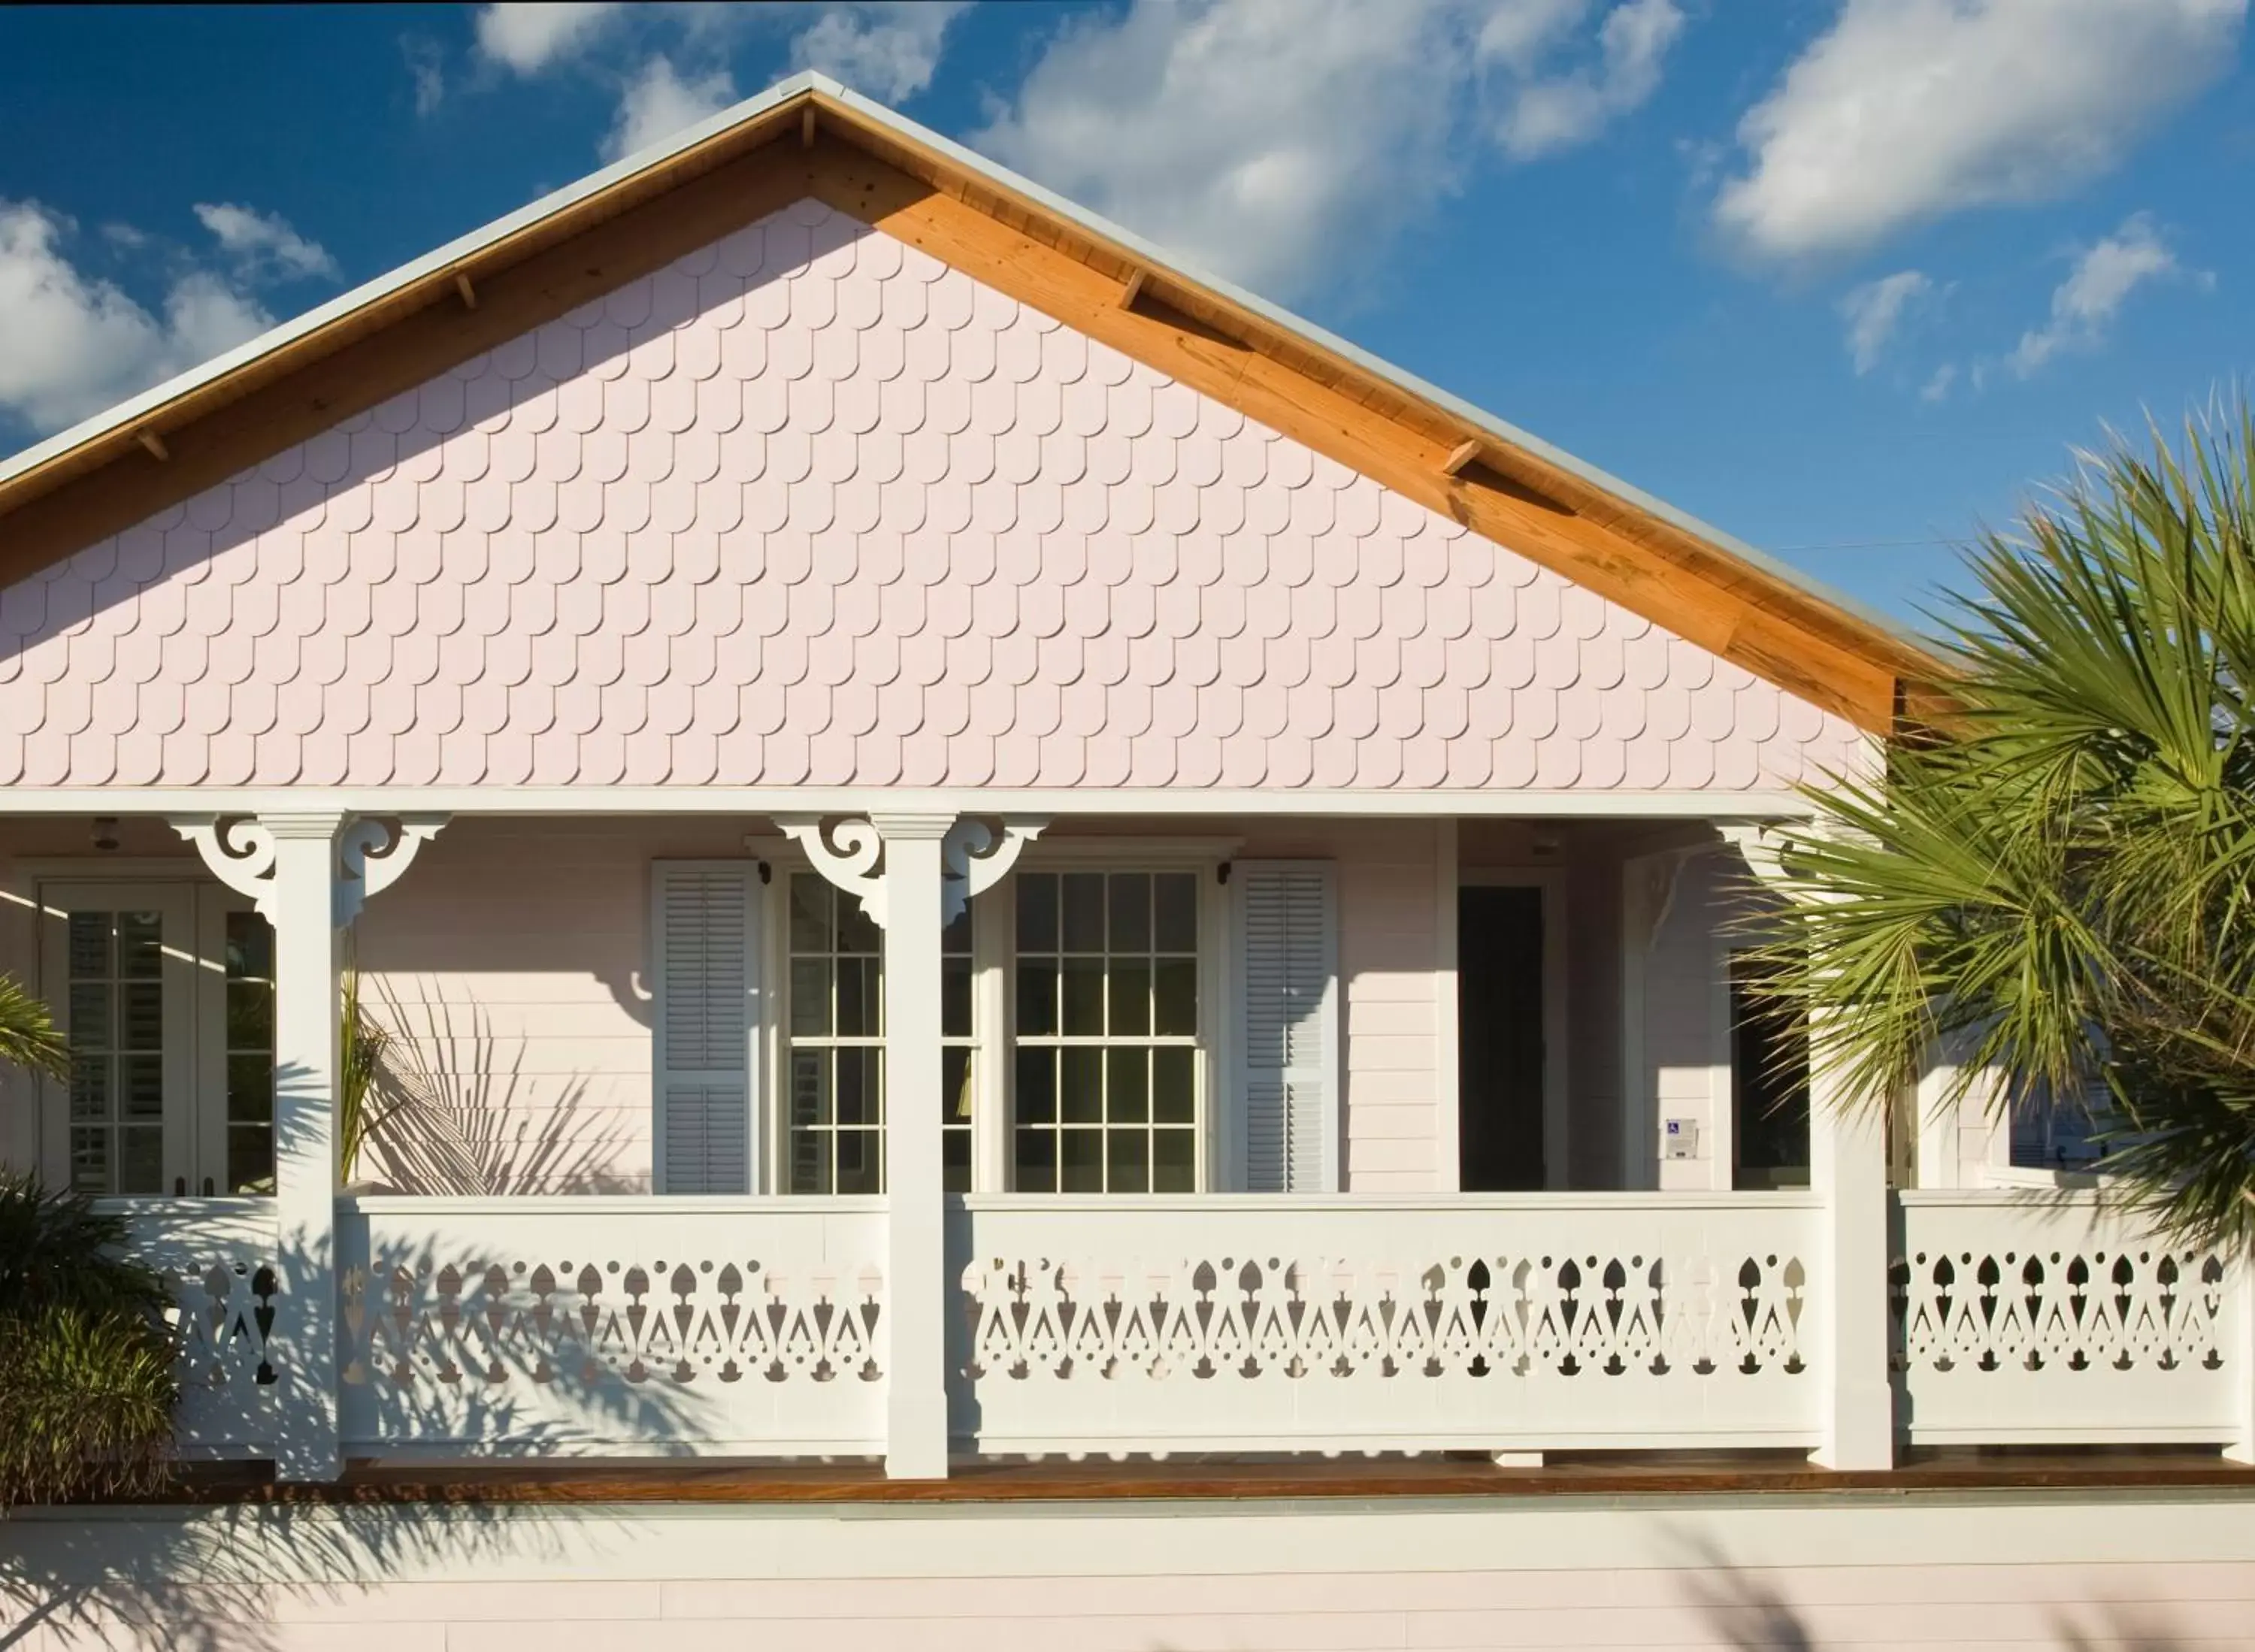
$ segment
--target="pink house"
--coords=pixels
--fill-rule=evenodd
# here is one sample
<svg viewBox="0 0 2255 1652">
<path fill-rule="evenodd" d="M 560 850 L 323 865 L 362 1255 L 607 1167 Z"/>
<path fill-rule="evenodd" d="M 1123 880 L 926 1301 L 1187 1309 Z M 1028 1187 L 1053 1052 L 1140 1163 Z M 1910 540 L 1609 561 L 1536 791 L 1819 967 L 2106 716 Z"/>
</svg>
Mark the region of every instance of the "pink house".
<svg viewBox="0 0 2255 1652">
<path fill-rule="evenodd" d="M 1865 765 L 1936 669 L 1915 643 L 1725 536 L 811 75 L 526 208 L 0 467 L 0 963 L 56 1007 L 78 1056 L 71 1085 L 0 1087 L 0 1159 L 123 1203 L 180 1301 L 186 1452 L 265 1464 L 312 1509 L 515 1461 L 505 1493 L 865 1500 L 902 1515 L 882 1562 L 812 1511 L 792 1550 L 748 1512 L 733 1558 L 622 1514 L 537 1558 L 519 1522 L 485 1596 L 446 1595 L 487 1551 L 433 1514 L 414 1557 L 311 1558 L 270 1503 L 222 1562 L 187 1516 L 30 1523 L 27 1554 L 138 1556 L 275 1591 L 280 1642 L 340 1645 L 366 1620 L 507 1622 L 549 1645 L 601 1620 L 813 1620 L 806 1578 L 861 1591 L 866 1616 L 977 1617 L 976 1580 L 1140 1576 L 981 1632 L 1008 1645 L 1098 1611 L 1133 1643 L 1233 1644 L 1302 1600 L 1281 1644 L 1484 1644 L 1598 1633 L 1559 1613 L 1599 1566 L 1640 1569 L 1602 1597 L 1658 1646 L 1755 1606 L 1696 1592 L 1716 1553 L 1771 1570 L 1823 1624 L 1861 1621 L 1830 1562 L 1868 1554 L 1894 1611 L 1970 1579 L 2009 1639 L 2104 1561 L 2132 1602 L 2202 1585 L 2218 1623 L 2255 1593 L 2255 1525 L 2155 1484 L 2235 1486 L 2255 1436 L 2255 1326 L 2241 1261 L 2158 1245 L 2080 1184 L 2070 1142 L 1893 1102 L 1851 1114 L 1744 991 L 1769 825 L 1806 812 L 1804 789 Z M 2024 1494 L 2009 1460 L 1952 1459 L 1967 1447 L 2042 1448 L 2076 1491 L 1999 1530 L 1914 1504 L 1921 1486 Z M 383 1040 L 367 1142 L 342 1162 L 341 980 Z M 1680 1495 L 1695 1463 L 1714 1479 L 1676 1551 L 1613 1501 L 1528 1501 L 1558 1486 Z M 1254 1515 L 1118 1513 L 1191 1458 L 1168 1496 L 1281 1494 Z M 1015 1501 L 1087 1499 L 1092 1561 Z M 1016 1547 L 973 1565 L 962 1520 L 982 1509 Z M 2093 1513 L 2096 1484 L 2151 1505 L 2133 1536 Z M 1352 1522 L 1305 1498 L 1406 1495 Z M 1757 1491 L 1834 1499 L 1786 1520 Z M 1451 1613 L 1498 1622 L 1414 1642 Z"/>
</svg>

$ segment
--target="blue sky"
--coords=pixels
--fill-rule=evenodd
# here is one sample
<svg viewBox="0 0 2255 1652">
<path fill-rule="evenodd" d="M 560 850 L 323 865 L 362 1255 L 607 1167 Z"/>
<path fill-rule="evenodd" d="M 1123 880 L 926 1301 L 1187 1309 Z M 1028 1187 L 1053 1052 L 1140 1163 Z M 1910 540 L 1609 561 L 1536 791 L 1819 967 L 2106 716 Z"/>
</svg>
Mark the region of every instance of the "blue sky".
<svg viewBox="0 0 2255 1652">
<path fill-rule="evenodd" d="M 1092 6 L 983 4 L 0 11 L 0 451 L 13 450 L 802 67 L 817 67 L 1866 601 L 1909 616 L 1952 574 L 1957 542 L 1981 519 L 2000 523 L 2106 425 L 2175 418 L 2255 368 L 2255 104 L 2242 60 L 2247 0 L 1120 0 Z"/>
</svg>

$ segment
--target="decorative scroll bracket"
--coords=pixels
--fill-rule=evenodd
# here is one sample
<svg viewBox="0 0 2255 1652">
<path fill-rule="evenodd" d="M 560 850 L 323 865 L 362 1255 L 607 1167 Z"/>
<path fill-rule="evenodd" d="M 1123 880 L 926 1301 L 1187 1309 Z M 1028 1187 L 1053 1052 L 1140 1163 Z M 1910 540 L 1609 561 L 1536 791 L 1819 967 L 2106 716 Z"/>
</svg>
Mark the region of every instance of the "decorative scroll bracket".
<svg viewBox="0 0 2255 1652">
<path fill-rule="evenodd" d="M 942 926 L 949 925 L 965 911 L 971 899 L 994 887 L 1014 866 L 1026 844 L 1037 838 L 1049 824 L 1047 817 L 1001 817 L 999 833 L 983 819 L 966 815 L 951 826 L 943 843 Z"/>
<path fill-rule="evenodd" d="M 875 826 L 866 819 L 844 819 L 825 826 L 824 816 L 788 814 L 772 816 L 776 826 L 803 850 L 817 871 L 839 889 L 859 898 L 863 911 L 876 926 L 883 928 L 886 921 L 885 888 L 882 873 L 882 840 Z"/>
<path fill-rule="evenodd" d="M 450 816 L 440 812 L 397 815 L 396 826 L 389 826 L 379 818 L 361 817 L 348 826 L 340 839 L 340 875 L 336 889 L 336 924 L 340 929 L 350 925 L 370 898 L 393 885 L 416 859 L 421 847 L 449 823 Z"/>
<path fill-rule="evenodd" d="M 885 833 L 879 821 L 858 818 L 827 820 L 820 815 L 772 816 L 776 826 L 801 848 L 817 870 L 839 889 L 858 898 L 864 913 L 881 929 L 887 924 L 887 897 L 882 866 Z M 1049 823 L 1046 818 L 1009 816 L 993 823 L 977 817 L 963 817 L 947 826 L 942 843 L 942 926 L 960 917 L 972 898 L 991 888 L 1012 868 L 1025 844 L 1038 836 Z M 942 814 L 929 823 L 935 827 L 947 818 Z"/>
<path fill-rule="evenodd" d="M 254 902 L 256 910 L 271 924 L 276 918 L 273 875 L 277 856 L 273 835 L 267 826 L 256 818 L 238 818 L 223 823 L 216 815 L 169 816 L 171 826 L 197 850 L 207 868 L 225 885 Z"/>
<path fill-rule="evenodd" d="M 1715 821 L 1716 829 L 1726 843 L 1736 850 L 1759 881 L 1775 889 L 1782 886 L 1786 875 L 1780 855 L 1780 847 L 1768 828 L 1760 821 Z"/>
<path fill-rule="evenodd" d="M 339 929 L 351 924 L 371 896 L 398 881 L 425 844 L 451 819 L 446 814 L 404 814 L 394 827 L 380 818 L 350 818 L 337 839 L 339 859 L 333 921 Z M 225 885 L 251 900 L 258 912 L 271 923 L 276 920 L 274 871 L 277 859 L 275 823 L 254 816 L 222 820 L 216 815 L 170 816 L 172 827 L 196 848 L 206 867 Z"/>
</svg>

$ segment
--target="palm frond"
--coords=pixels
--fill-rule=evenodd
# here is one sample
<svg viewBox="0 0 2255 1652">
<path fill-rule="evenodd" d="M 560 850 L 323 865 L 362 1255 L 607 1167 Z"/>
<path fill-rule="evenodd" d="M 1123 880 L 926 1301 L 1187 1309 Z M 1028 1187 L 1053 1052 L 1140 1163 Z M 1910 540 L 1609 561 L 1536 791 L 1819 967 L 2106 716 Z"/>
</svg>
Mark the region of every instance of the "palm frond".
<svg viewBox="0 0 2255 1652">
<path fill-rule="evenodd" d="M 1875 1104 L 1918 1073 L 1945 1044 L 1959 1056 L 1953 1106 L 1991 1071 L 2006 1078 L 1992 1097 L 2109 1097 L 2120 1121 L 2102 1165 L 2164 1227 L 2209 1241 L 2255 1238 L 2255 415 L 2238 404 L 2189 422 L 2174 446 L 2156 429 L 2141 447 L 2118 437 L 2028 512 L 2015 533 L 1983 533 L 1968 559 L 1973 584 L 1943 617 L 1958 713 L 1946 728 L 1891 749 L 1881 774 L 1811 790 L 1815 821 L 1784 834 L 1785 884 L 1798 898 L 1771 945 L 1770 988 L 1806 1020 L 1814 1057 Z"/>
</svg>

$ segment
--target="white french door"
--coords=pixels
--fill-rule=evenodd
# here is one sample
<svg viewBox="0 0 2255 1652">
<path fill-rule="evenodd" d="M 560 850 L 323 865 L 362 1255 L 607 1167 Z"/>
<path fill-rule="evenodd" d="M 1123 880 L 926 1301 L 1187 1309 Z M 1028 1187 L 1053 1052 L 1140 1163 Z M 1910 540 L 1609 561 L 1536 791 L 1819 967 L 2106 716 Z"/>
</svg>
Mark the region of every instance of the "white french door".
<svg viewBox="0 0 2255 1652">
<path fill-rule="evenodd" d="M 239 896 L 214 885 L 156 880 L 47 882 L 41 886 L 40 988 L 71 1047 L 73 1072 L 67 1086 L 48 1086 L 49 1174 L 83 1193 L 123 1195 L 264 1193 L 272 1190 L 272 931 Z"/>
</svg>

